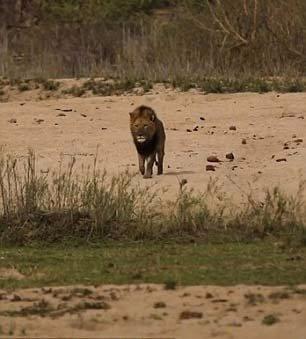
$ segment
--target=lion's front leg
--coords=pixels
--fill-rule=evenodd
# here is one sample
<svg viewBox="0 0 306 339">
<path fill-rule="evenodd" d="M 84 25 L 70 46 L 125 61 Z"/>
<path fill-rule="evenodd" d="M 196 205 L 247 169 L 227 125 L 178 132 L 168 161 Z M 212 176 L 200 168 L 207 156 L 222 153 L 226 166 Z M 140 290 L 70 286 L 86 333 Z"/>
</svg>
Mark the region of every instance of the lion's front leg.
<svg viewBox="0 0 306 339">
<path fill-rule="evenodd" d="M 140 173 L 143 175 L 144 175 L 145 171 L 145 157 L 142 155 L 138 154 L 139 168 Z"/>
<path fill-rule="evenodd" d="M 154 153 L 150 155 L 149 156 L 147 160 L 146 172 L 145 172 L 144 176 L 145 180 L 147 178 L 152 178 L 153 168 L 154 163 L 156 159 L 156 154 Z"/>
</svg>

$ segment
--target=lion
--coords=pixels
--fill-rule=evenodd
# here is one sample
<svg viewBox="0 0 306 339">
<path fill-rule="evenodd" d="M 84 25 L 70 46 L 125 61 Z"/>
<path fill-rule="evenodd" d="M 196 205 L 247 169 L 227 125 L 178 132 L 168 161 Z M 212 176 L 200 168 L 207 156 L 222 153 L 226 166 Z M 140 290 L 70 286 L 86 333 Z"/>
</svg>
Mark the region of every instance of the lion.
<svg viewBox="0 0 306 339">
<path fill-rule="evenodd" d="M 144 178 L 151 178 L 152 176 L 154 163 L 156 163 L 158 170 L 157 175 L 163 174 L 163 164 L 165 144 L 166 137 L 164 127 L 162 121 L 158 119 L 154 109 L 143 105 L 138 107 L 132 112 L 130 114 L 130 128 L 134 143 L 138 154 L 139 166 L 139 170 L 143 177 Z M 145 169 L 145 161 L 147 161 L 147 165 Z"/>
</svg>

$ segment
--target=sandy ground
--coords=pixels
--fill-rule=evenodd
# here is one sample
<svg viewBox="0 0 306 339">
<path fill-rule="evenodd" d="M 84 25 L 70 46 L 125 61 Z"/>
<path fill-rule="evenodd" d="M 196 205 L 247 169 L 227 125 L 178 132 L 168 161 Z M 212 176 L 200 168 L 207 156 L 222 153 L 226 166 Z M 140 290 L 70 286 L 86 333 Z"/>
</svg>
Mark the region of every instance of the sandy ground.
<svg viewBox="0 0 306 339">
<path fill-rule="evenodd" d="M 260 194 L 264 189 L 279 186 L 293 195 L 297 190 L 299 183 L 305 178 L 306 154 L 305 144 L 306 140 L 306 94 L 279 94 L 275 93 L 261 94 L 215 94 L 205 95 L 195 92 L 183 93 L 158 88 L 147 95 L 132 95 L 122 96 L 35 100 L 26 92 L 12 98 L 10 102 L 0 104 L 0 143 L 5 151 L 21 156 L 25 155 L 29 146 L 36 151 L 39 167 L 44 171 L 57 166 L 61 152 L 67 160 L 75 155 L 79 163 L 92 164 L 98 146 L 99 168 L 106 168 L 111 174 L 123 171 L 127 168 L 132 172 L 138 171 L 137 155 L 131 140 L 129 128 L 129 112 L 139 104 L 151 105 L 165 124 L 167 137 L 164 175 L 146 181 L 139 175 L 138 180 L 142 184 L 168 189 L 167 197 L 173 197 L 177 194 L 179 180 L 187 179 L 189 186 L 205 192 L 208 183 L 213 179 L 228 198 L 238 201 L 246 200 L 246 193 Z M 222 162 L 215 164 L 216 168 L 214 172 L 206 171 L 207 159 L 209 155 L 216 155 Z M 234 153 L 235 160 L 231 161 L 226 159 L 226 153 Z M 231 130 L 230 126 L 235 126 L 237 130 Z"/>
<path fill-rule="evenodd" d="M 306 295 L 297 294 L 283 287 L 278 288 L 241 286 L 223 288 L 208 286 L 182 287 L 167 292 L 161 285 L 132 285 L 134 286 L 63 287 L 22 290 L 11 293 L 0 291 L 0 320 L 3 338 L 7 338 L 9 333 L 15 336 L 33 337 L 88 338 L 175 338 L 194 339 L 213 338 L 236 339 L 286 339 L 290 338 L 299 339 L 304 339 L 306 331 Z M 263 320 L 272 317 L 277 321 L 272 324 L 265 324 Z"/>
<path fill-rule="evenodd" d="M 29 147 L 35 150 L 40 170 L 45 171 L 58 166 L 61 152 L 66 160 L 75 155 L 79 163 L 92 164 L 96 150 L 99 145 L 99 168 L 106 168 L 111 175 L 128 169 L 132 172 L 137 171 L 137 158 L 129 130 L 129 112 L 141 104 L 151 105 L 165 124 L 167 137 L 164 175 L 144 181 L 140 175 L 135 178 L 142 185 L 149 185 L 158 188 L 168 188 L 166 198 L 173 198 L 177 193 L 179 180 L 187 178 L 188 186 L 204 192 L 210 180 L 216 181 L 223 194 L 218 198 L 240 202 L 246 200 L 246 194 L 251 190 L 254 195 L 260 195 L 264 189 L 279 186 L 289 194 L 295 193 L 301 180 L 305 179 L 306 159 L 305 143 L 306 139 L 306 94 L 262 94 L 204 95 L 196 92 L 182 93 L 157 88 L 149 94 L 141 96 L 137 95 L 39 100 L 28 92 L 12 96 L 9 102 L 0 104 L 0 143 L 5 151 L 23 158 Z M 305 296 L 292 294 L 287 298 L 268 298 L 269 294 L 283 288 L 251 287 L 239 286 L 234 288 L 208 287 L 192 287 L 180 288 L 175 291 L 165 291 L 161 286 L 104 286 L 90 289 L 90 294 L 85 297 L 69 288 L 40 289 L 17 291 L 10 295 L 7 291 L 0 292 L 0 323 L 4 338 L 10 333 L 17 335 L 64 337 L 105 337 L 204 338 L 254 338 L 306 339 L 306 309 Z M 207 159 L 211 155 L 215 155 L 223 162 L 217 163 L 215 172 L 206 171 Z M 276 315 L 280 321 L 271 326 L 262 324 L 263 317 L 271 314 Z M 47 310 L 44 317 L 27 314 L 38 310 Z M 6 312 L 23 309 L 24 317 L 16 316 Z M 247 293 L 260 294 L 252 301 L 246 297 Z M 232 151 L 235 158 L 232 162 L 224 157 Z M 156 302 L 165 302 L 162 308 L 153 307 Z M 181 319 L 183 311 L 186 317 L 192 319 Z M 105 310 L 105 302 L 111 307 Z"/>
</svg>

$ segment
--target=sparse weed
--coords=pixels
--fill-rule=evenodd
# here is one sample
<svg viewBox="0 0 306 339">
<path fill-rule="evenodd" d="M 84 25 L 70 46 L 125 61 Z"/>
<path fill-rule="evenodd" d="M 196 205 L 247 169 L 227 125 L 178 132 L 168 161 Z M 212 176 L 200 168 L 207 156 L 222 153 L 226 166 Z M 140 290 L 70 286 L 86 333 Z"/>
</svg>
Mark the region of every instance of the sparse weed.
<svg viewBox="0 0 306 339">
<path fill-rule="evenodd" d="M 279 322 L 280 321 L 279 317 L 273 314 L 269 314 L 271 315 L 267 315 L 263 318 L 262 323 L 263 324 L 269 326 L 273 325 L 274 324 Z"/>
<path fill-rule="evenodd" d="M 42 82 L 42 85 L 45 90 L 50 91 L 54 91 L 58 90 L 58 89 L 60 86 L 60 82 L 52 80 L 46 80 Z"/>
<path fill-rule="evenodd" d="M 27 91 L 31 89 L 29 84 L 25 82 L 18 84 L 18 90 L 21 92 Z"/>
<path fill-rule="evenodd" d="M 107 96 L 114 95 L 119 95 L 125 93 L 123 92 L 128 92 L 135 88 L 136 82 L 126 79 L 127 80 L 117 81 L 110 81 L 100 80 L 90 79 L 83 84 L 83 89 L 93 91 L 91 92 L 95 95 Z"/>
<path fill-rule="evenodd" d="M 160 209 L 160 201 L 156 192 L 149 188 L 141 188 L 133 182 L 133 175 L 127 172 L 110 178 L 105 171 L 98 170 L 95 161 L 92 169 L 88 169 L 83 173 L 78 173 L 75 169 L 76 161 L 73 157 L 66 166 L 61 160 L 59 169 L 43 174 L 37 172 L 35 154 L 30 151 L 26 160 L 19 160 L 9 155 L 0 157 L 0 237 L 4 243 L 16 243 L 21 244 L 37 241 L 57 242 L 68 238 L 83 239 L 127 239 L 134 240 L 175 238 L 180 239 L 203 239 L 214 242 L 235 241 L 248 241 L 272 235 L 284 239 L 291 245 L 303 245 L 305 241 L 305 204 L 302 198 L 303 183 L 295 197 L 288 197 L 278 189 L 267 191 L 263 201 L 257 202 L 249 197 L 249 204 L 244 208 L 237 209 L 227 201 L 216 202 L 212 182 L 208 186 L 206 192 L 197 194 L 185 186 L 180 185 L 177 200 L 165 202 L 164 208 Z"/>
<path fill-rule="evenodd" d="M 167 282 L 166 280 L 164 286 L 165 290 L 175 290 L 177 286 L 177 282 L 176 281 L 172 279 L 168 279 Z"/>
<path fill-rule="evenodd" d="M 75 85 L 70 88 L 62 91 L 63 94 L 66 94 L 71 95 L 75 97 L 79 97 L 83 96 L 86 92 L 86 89 Z"/>
</svg>

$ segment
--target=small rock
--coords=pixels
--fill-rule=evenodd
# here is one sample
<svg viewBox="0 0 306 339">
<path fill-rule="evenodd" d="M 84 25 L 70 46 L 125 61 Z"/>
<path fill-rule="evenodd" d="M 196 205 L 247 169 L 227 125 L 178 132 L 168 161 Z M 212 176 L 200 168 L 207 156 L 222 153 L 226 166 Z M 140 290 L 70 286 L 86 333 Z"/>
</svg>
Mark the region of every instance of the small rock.
<svg viewBox="0 0 306 339">
<path fill-rule="evenodd" d="M 206 171 L 215 171 L 216 166 L 212 165 L 206 165 Z"/>
<path fill-rule="evenodd" d="M 230 153 L 226 154 L 226 159 L 228 159 L 232 161 L 233 159 L 234 161 L 234 157 L 235 158 L 233 153 Z"/>
<path fill-rule="evenodd" d="M 299 138 L 293 141 L 296 143 L 302 143 L 303 141 L 303 139 Z"/>
<path fill-rule="evenodd" d="M 157 302 L 154 304 L 154 308 L 165 308 L 166 306 L 167 305 L 163 302 Z"/>
<path fill-rule="evenodd" d="M 40 123 L 44 122 L 44 119 L 37 119 L 35 118 L 34 121 L 38 124 L 42 124 Z"/>
<path fill-rule="evenodd" d="M 120 300 L 119 299 L 117 295 L 113 290 L 110 294 L 110 296 L 111 300 L 116 301 Z"/>
<path fill-rule="evenodd" d="M 195 126 L 193 129 L 193 131 L 198 131 L 199 126 Z"/>
<path fill-rule="evenodd" d="M 205 121 L 205 118 L 204 117 L 200 117 L 200 120 Z"/>
<path fill-rule="evenodd" d="M 186 129 L 187 132 L 192 132 L 192 130 L 190 129 Z"/>
<path fill-rule="evenodd" d="M 207 158 L 208 163 L 209 162 L 220 162 L 220 160 L 218 159 L 219 158 L 213 155 L 209 156 Z"/>
<path fill-rule="evenodd" d="M 236 131 L 237 130 L 236 126 L 233 125 L 229 127 L 229 131 L 230 130 Z"/>
<path fill-rule="evenodd" d="M 292 138 L 296 138 L 297 137 L 295 133 L 294 135 L 293 133 Z"/>
<path fill-rule="evenodd" d="M 238 167 L 236 164 L 234 167 L 233 165 L 231 169 L 234 171 L 237 167 L 238 169 Z"/>
<path fill-rule="evenodd" d="M 62 113 L 60 113 L 56 116 L 59 117 L 63 117 L 67 115 L 63 113 Z"/>
<path fill-rule="evenodd" d="M 11 295 L 7 296 L 7 300 L 11 301 L 12 302 L 18 302 L 22 300 L 21 297 L 16 294 Z"/>
<path fill-rule="evenodd" d="M 283 112 L 280 117 L 281 118 L 291 118 L 296 116 L 296 114 L 291 112 L 287 113 L 288 112 Z"/>
<path fill-rule="evenodd" d="M 285 158 L 280 158 L 276 159 L 276 162 L 285 162 L 288 160 Z"/>
<path fill-rule="evenodd" d="M 192 319 L 195 318 L 199 319 L 203 317 L 203 313 L 201 312 L 190 311 L 186 310 L 187 311 L 182 311 L 179 318 L 182 320 Z"/>
<path fill-rule="evenodd" d="M 87 117 L 87 115 L 82 113 L 81 114 L 82 117 Z"/>
<path fill-rule="evenodd" d="M 74 110 L 72 109 L 63 109 L 57 108 L 56 110 L 64 112 L 71 112 Z"/>
<path fill-rule="evenodd" d="M 17 123 L 17 119 L 13 118 L 7 121 L 10 123 Z"/>
<path fill-rule="evenodd" d="M 247 144 L 247 142 L 245 138 L 243 140 L 242 138 L 242 143 L 243 145 Z"/>
<path fill-rule="evenodd" d="M 42 289 L 41 289 L 44 294 L 48 294 L 53 292 L 51 291 L 53 291 L 51 287 L 42 287 Z"/>
<path fill-rule="evenodd" d="M 107 130 L 107 128 L 103 127 L 102 126 L 101 130 Z"/>
</svg>

